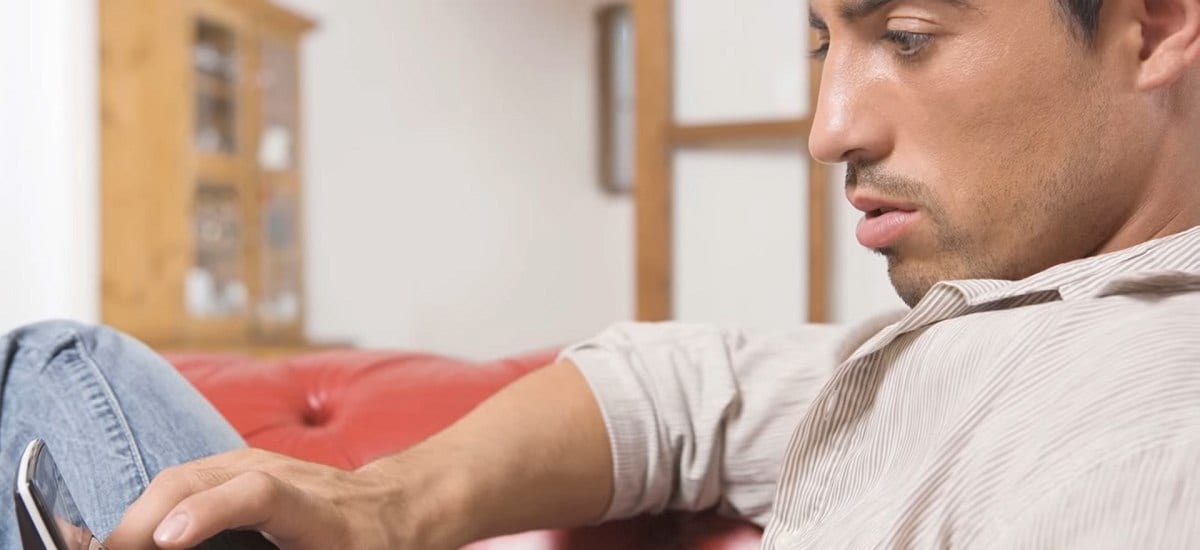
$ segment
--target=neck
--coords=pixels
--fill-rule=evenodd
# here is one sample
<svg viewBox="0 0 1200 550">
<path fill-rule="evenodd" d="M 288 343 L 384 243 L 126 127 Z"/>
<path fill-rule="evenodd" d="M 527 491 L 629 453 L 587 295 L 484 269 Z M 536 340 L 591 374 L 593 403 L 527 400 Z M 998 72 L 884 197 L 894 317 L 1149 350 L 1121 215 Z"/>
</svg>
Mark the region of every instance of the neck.
<svg viewBox="0 0 1200 550">
<path fill-rule="evenodd" d="M 1193 137 L 1179 140 L 1182 136 L 1172 135 L 1164 139 L 1154 158 L 1147 165 L 1147 178 L 1143 180 L 1142 193 L 1136 199 L 1136 204 L 1122 225 L 1094 254 L 1102 254 L 1127 248 L 1148 241 L 1182 232 L 1200 224 L 1200 159 Z"/>
</svg>

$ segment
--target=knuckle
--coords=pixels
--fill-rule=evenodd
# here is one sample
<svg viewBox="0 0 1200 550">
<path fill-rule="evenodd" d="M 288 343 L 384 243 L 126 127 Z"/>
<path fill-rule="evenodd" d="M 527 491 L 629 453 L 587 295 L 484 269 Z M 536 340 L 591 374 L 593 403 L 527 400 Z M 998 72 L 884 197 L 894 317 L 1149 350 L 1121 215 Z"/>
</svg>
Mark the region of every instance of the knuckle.
<svg viewBox="0 0 1200 550">
<path fill-rule="evenodd" d="M 150 489 L 155 491 L 176 492 L 184 492 L 189 493 L 213 487 L 229 480 L 229 474 L 222 469 L 184 464 L 170 467 L 163 470 L 151 481 Z"/>
<path fill-rule="evenodd" d="M 282 480 L 292 479 L 303 475 L 306 471 L 302 463 L 288 460 L 282 460 L 273 462 L 267 467 L 266 471 L 276 476 Z"/>
<path fill-rule="evenodd" d="M 250 447 L 240 450 L 239 452 L 242 457 L 253 462 L 261 462 L 270 459 L 273 455 L 273 454 L 261 449 Z"/>
<path fill-rule="evenodd" d="M 187 475 L 186 468 L 181 465 L 176 465 L 161 470 L 154 478 L 151 482 L 151 487 L 161 489 L 166 488 L 177 487 L 183 484 Z"/>
<path fill-rule="evenodd" d="M 229 475 L 224 470 L 217 468 L 194 468 L 188 470 L 186 475 L 191 486 L 204 488 L 213 487 L 221 484 L 229 479 Z"/>
<path fill-rule="evenodd" d="M 278 496 L 280 489 L 278 480 L 273 476 L 267 473 L 260 471 L 250 471 L 239 476 L 246 489 L 252 493 L 272 501 Z"/>
</svg>

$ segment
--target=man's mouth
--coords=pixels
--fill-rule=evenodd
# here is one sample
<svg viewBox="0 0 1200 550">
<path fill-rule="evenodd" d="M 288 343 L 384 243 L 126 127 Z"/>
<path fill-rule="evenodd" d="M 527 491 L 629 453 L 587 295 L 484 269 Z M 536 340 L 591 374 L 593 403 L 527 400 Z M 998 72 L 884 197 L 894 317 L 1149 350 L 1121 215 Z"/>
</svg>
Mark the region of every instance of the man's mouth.
<svg viewBox="0 0 1200 550">
<path fill-rule="evenodd" d="M 859 242 L 865 247 L 873 249 L 882 249 L 891 247 L 899 240 L 913 227 L 920 217 L 919 211 L 913 210 L 903 210 L 892 208 L 880 208 L 866 213 L 857 228 L 856 236 Z"/>
<path fill-rule="evenodd" d="M 873 196 L 860 192 L 853 192 L 848 198 L 855 208 L 863 212 L 864 216 L 857 228 L 857 238 L 864 247 L 875 249 L 888 248 L 901 238 L 920 218 L 918 206 L 897 200 Z"/>
</svg>

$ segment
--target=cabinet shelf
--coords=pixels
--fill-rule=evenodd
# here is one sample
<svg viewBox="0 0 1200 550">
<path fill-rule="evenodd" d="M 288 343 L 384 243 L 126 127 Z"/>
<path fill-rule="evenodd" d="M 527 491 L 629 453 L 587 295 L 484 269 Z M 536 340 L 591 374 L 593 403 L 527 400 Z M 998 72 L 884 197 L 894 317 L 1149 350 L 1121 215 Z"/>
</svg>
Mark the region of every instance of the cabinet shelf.
<svg viewBox="0 0 1200 550">
<path fill-rule="evenodd" d="M 194 74 L 197 93 L 213 98 L 227 102 L 231 102 L 235 101 L 237 93 L 237 88 L 235 83 L 225 78 L 201 71 L 197 70 Z"/>
<path fill-rule="evenodd" d="M 196 173 L 199 180 L 219 182 L 237 186 L 245 179 L 242 175 L 242 170 L 240 164 L 242 160 L 236 156 L 217 152 L 196 152 Z"/>
</svg>

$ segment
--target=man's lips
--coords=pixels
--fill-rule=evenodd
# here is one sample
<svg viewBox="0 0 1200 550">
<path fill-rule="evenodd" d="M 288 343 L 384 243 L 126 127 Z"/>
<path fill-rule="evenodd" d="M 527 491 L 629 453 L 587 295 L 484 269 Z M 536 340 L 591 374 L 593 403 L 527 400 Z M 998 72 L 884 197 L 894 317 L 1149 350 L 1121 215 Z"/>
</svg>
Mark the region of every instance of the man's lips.
<svg viewBox="0 0 1200 550">
<path fill-rule="evenodd" d="M 897 241 L 919 220 L 920 214 L 918 208 L 914 205 L 898 201 L 856 193 L 848 197 L 853 206 L 865 214 L 857 228 L 857 240 L 865 247 L 875 249 L 887 248 Z"/>
<path fill-rule="evenodd" d="M 873 216 L 869 213 L 859 222 L 856 235 L 859 242 L 865 247 L 875 249 L 887 248 L 900 239 L 906 231 L 918 221 L 920 215 L 918 211 L 907 211 L 896 210 Z"/>
</svg>

